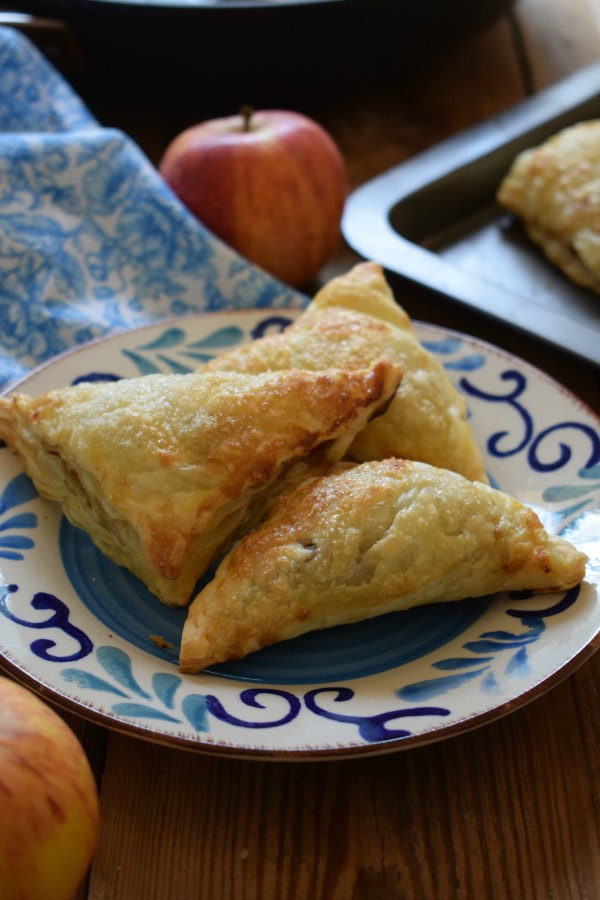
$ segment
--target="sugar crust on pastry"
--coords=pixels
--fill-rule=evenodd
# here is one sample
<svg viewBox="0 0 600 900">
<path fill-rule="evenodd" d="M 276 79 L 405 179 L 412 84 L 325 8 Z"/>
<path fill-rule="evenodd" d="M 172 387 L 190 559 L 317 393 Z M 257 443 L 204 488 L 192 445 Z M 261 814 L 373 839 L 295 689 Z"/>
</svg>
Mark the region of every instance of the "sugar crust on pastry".
<svg viewBox="0 0 600 900">
<path fill-rule="evenodd" d="M 520 217 L 531 240 L 540 246 L 550 261 L 559 268 L 575 283 L 600 293 L 600 120 L 590 120 L 565 128 L 537 147 L 531 148 L 519 154 L 500 186 L 497 197 L 500 204 Z"/>
<path fill-rule="evenodd" d="M 402 373 L 397 365 L 380 359 L 372 368 L 354 372 L 334 370 L 311 372 L 294 370 L 256 375 L 217 372 L 185 375 L 151 375 L 108 383 L 85 383 L 32 397 L 20 393 L 0 398 L 0 436 L 20 457 L 41 496 L 61 503 L 69 521 L 87 531 L 98 547 L 118 564 L 128 567 L 167 605 L 185 605 L 192 595 L 197 579 L 238 533 L 251 526 L 278 491 L 340 459 L 355 434 L 393 395 Z"/>
<path fill-rule="evenodd" d="M 560 537 L 548 534 L 533 511 L 513 498 L 482 483 L 472 482 L 458 474 L 421 463 L 394 459 L 360 464 L 339 463 L 330 473 L 312 478 L 275 503 L 262 524 L 238 543 L 222 561 L 212 581 L 196 597 L 189 608 L 181 645 L 180 667 L 183 672 L 197 672 L 212 664 L 238 658 L 263 647 L 313 630 L 354 622 L 417 605 L 476 597 L 507 590 L 559 591 L 579 583 L 585 575 L 586 556 Z"/>
<path fill-rule="evenodd" d="M 487 481 L 482 454 L 475 441 L 467 417 L 466 402 L 453 386 L 439 361 L 420 343 L 408 315 L 397 303 L 380 266 L 374 262 L 359 263 L 347 273 L 331 280 L 317 294 L 302 315 L 281 334 L 268 336 L 220 355 L 206 364 L 202 370 L 258 372 L 296 367 L 311 369 L 327 366 L 353 368 L 365 366 L 383 354 L 397 361 L 403 368 L 402 383 L 386 413 L 372 422 L 356 436 L 349 450 L 349 457 L 357 461 L 377 460 L 393 456 L 418 460 L 454 470 L 473 480 Z"/>
</svg>

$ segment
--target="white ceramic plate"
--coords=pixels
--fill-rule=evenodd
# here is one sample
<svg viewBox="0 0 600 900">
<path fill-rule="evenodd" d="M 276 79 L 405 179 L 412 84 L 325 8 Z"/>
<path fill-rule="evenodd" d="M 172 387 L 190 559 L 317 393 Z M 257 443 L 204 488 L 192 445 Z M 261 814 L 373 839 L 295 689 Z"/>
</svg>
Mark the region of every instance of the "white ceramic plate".
<svg viewBox="0 0 600 900">
<path fill-rule="evenodd" d="M 474 433 L 484 453 L 491 483 L 535 507 L 549 528 L 566 536 L 590 555 L 586 582 L 567 593 L 541 596 L 504 595 L 427 607 L 301 637 L 197 675 L 180 675 L 175 664 L 184 611 L 166 609 L 132 577 L 101 555 L 83 533 L 67 524 L 56 506 L 39 498 L 9 448 L 0 445 L 0 656 L 5 666 L 25 683 L 77 713 L 110 727 L 150 740 L 211 753 L 274 758 L 327 758 L 388 752 L 437 740 L 485 723 L 537 697 L 573 671 L 600 644 L 600 421 L 572 395 L 529 365 L 471 337 L 418 324 L 420 339 L 441 359 L 454 383 L 467 397 Z M 225 348 L 282 327 L 295 313 L 248 310 L 179 318 L 124 333 L 77 348 L 29 374 L 18 387 L 33 394 L 81 379 L 131 376 L 155 371 L 184 372 Z"/>
</svg>

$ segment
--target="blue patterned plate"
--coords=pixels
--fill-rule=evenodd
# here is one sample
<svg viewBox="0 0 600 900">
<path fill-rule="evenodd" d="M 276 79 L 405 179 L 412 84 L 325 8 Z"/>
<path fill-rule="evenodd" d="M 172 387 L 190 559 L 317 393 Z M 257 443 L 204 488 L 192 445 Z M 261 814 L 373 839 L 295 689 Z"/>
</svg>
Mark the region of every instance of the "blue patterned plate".
<svg viewBox="0 0 600 900">
<path fill-rule="evenodd" d="M 387 752 L 446 737 L 487 722 L 533 699 L 575 670 L 600 644 L 600 421 L 574 397 L 531 366 L 471 337 L 419 324 L 420 340 L 441 359 L 454 383 L 468 400 L 473 430 L 484 453 L 491 483 L 534 506 L 549 529 L 562 533 L 591 558 L 585 583 L 565 594 L 537 596 L 503 595 L 421 608 L 304 636 L 197 675 L 181 675 L 177 669 L 177 650 L 185 612 L 164 607 L 135 579 L 103 557 L 82 532 L 66 523 L 56 506 L 40 499 L 9 449 L 0 446 L 0 656 L 11 673 L 68 708 L 99 723 L 151 740 L 212 753 L 279 758 L 325 758 Z M 23 379 L 19 387 L 32 394 L 85 379 L 106 379 L 156 372 L 185 372 L 224 349 L 280 328 L 297 313 L 261 310 L 211 313 L 168 320 L 85 344 L 49 362 Z"/>
</svg>

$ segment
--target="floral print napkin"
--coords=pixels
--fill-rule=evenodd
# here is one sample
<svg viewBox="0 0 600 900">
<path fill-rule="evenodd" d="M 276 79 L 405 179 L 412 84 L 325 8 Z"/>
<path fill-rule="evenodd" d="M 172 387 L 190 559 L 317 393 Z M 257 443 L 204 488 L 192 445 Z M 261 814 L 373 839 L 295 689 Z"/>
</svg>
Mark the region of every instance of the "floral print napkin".
<svg viewBox="0 0 600 900">
<path fill-rule="evenodd" d="M 165 318 L 221 309 L 302 307 L 308 299 L 247 262 L 203 227 L 178 200 L 137 145 L 119 130 L 101 127 L 69 85 L 24 35 L 10 28 L 0 28 L 0 389 L 38 365 L 77 344 Z"/>
</svg>

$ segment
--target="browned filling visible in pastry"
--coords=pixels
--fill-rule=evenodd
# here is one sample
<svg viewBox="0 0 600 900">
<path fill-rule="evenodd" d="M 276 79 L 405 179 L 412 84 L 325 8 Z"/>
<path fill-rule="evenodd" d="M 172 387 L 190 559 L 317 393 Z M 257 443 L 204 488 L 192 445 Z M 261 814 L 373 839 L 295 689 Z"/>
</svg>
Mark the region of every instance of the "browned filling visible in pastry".
<svg viewBox="0 0 600 900">
<path fill-rule="evenodd" d="M 464 599 L 508 590 L 559 591 L 575 585 L 584 578 L 586 557 L 565 540 L 547 533 L 533 511 L 508 495 L 444 469 L 417 462 L 393 459 L 360 464 L 340 463 L 328 474 L 311 478 L 275 503 L 262 524 L 244 537 L 222 561 L 214 578 L 191 603 L 183 633 L 179 666 L 183 672 L 197 672 L 212 664 L 238 658 L 263 647 L 313 630 L 353 622 L 418 605 Z"/>
<path fill-rule="evenodd" d="M 346 274 L 334 279 L 324 286 L 298 320 L 279 335 L 272 335 L 218 356 L 203 367 L 203 371 L 231 371 L 256 372 L 301 368 L 313 371 L 326 365 L 352 369 L 364 367 L 382 355 L 388 356 L 401 365 L 404 372 L 401 384 L 385 415 L 370 424 L 356 436 L 349 450 L 349 457 L 358 461 L 376 460 L 393 456 L 418 460 L 456 471 L 473 480 L 487 481 L 482 455 L 471 432 L 465 401 L 454 388 L 439 361 L 419 342 L 408 316 L 396 302 L 379 264 L 368 262 L 356 266 Z"/>
<path fill-rule="evenodd" d="M 382 358 L 371 368 L 353 372 L 334 370 L 311 372 L 294 370 L 256 375 L 218 372 L 186 375 L 153 375 L 107 383 L 82 384 L 33 397 L 20 394 L 0 398 L 0 437 L 21 456 L 24 467 L 42 496 L 59 502 L 71 522 L 87 531 L 98 547 L 117 563 L 131 569 L 165 604 L 182 605 L 188 603 L 198 578 L 237 535 L 253 525 L 279 491 L 316 472 L 322 472 L 342 457 L 354 436 L 393 395 L 401 377 L 400 367 Z"/>
<path fill-rule="evenodd" d="M 540 246 L 550 261 L 562 270 L 573 282 L 600 293 L 600 121 L 594 120 L 579 123 L 562 130 L 537 147 L 526 150 L 518 156 L 500 186 L 497 197 L 500 204 L 521 218 L 531 240 Z"/>
</svg>

